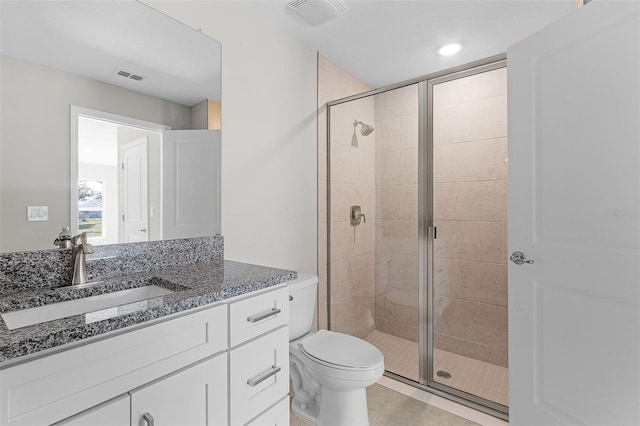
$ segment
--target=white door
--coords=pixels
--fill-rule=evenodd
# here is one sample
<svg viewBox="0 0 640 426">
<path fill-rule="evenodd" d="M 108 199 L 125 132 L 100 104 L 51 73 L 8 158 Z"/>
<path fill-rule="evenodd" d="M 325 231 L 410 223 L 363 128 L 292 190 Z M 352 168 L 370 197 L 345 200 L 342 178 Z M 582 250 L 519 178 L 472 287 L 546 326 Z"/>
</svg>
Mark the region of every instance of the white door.
<svg viewBox="0 0 640 426">
<path fill-rule="evenodd" d="M 149 240 L 148 195 L 148 141 L 146 136 L 121 146 L 121 155 L 122 211 L 121 215 L 122 231 L 122 242 L 137 242 Z"/>
<path fill-rule="evenodd" d="M 508 50 L 509 154 L 509 252 L 520 251 L 536 263 L 518 265 L 509 261 L 510 424 L 553 425 L 576 424 L 599 425 L 640 425 L 640 15 L 638 2 L 611 2 L 595 0 Z"/>
<path fill-rule="evenodd" d="M 181 131 L 163 131 L 163 238 L 167 239 L 206 236 L 220 234 L 220 215 L 221 143 L 220 130 L 181 130 Z"/>
</svg>

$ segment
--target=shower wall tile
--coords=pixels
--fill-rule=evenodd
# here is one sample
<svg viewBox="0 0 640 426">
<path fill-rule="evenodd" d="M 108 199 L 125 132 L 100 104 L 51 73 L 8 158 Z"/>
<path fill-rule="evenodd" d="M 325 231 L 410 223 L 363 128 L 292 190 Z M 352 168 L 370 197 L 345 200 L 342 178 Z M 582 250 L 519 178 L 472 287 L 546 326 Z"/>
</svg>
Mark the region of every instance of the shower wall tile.
<svg viewBox="0 0 640 426">
<path fill-rule="evenodd" d="M 442 334 L 500 349 L 507 349 L 507 311 L 506 307 L 440 296 L 435 296 L 434 304 L 435 332 Z M 469 322 L 469 318 L 474 319 Z"/>
<path fill-rule="evenodd" d="M 389 321 L 403 324 L 416 327 L 415 326 L 418 320 L 418 307 L 410 308 L 405 305 L 396 303 L 392 301 L 384 295 L 376 296 L 376 304 L 377 308 L 376 313 L 377 317 L 381 317 Z"/>
<path fill-rule="evenodd" d="M 434 183 L 449 183 L 458 181 L 460 176 L 459 167 L 460 146 L 465 144 L 449 144 L 445 145 L 433 146 L 433 179 Z"/>
<path fill-rule="evenodd" d="M 434 257 L 437 258 L 457 259 L 457 223 L 452 221 L 437 221 L 433 223 L 437 230 L 437 235 L 434 244 Z"/>
<path fill-rule="evenodd" d="M 408 308 L 418 308 L 417 289 L 406 290 L 390 286 L 386 286 L 382 284 L 376 286 L 376 297 L 383 296 L 394 303 L 404 306 Z"/>
<path fill-rule="evenodd" d="M 434 199 L 438 202 L 434 202 L 434 220 L 481 221 L 504 222 L 507 218 L 507 183 L 505 179 L 501 181 L 485 181 L 450 183 L 434 183 Z"/>
<path fill-rule="evenodd" d="M 331 143 L 331 164 L 330 179 L 332 182 L 353 183 L 374 184 L 375 174 L 375 154 L 371 152 L 365 152 L 356 147 L 342 145 Z"/>
<path fill-rule="evenodd" d="M 405 115 L 389 118 L 376 121 L 376 125 L 377 129 L 380 133 L 380 142 L 379 147 L 381 152 L 385 152 L 410 149 L 416 149 L 418 137 L 418 120 L 417 113 L 413 114 Z"/>
<path fill-rule="evenodd" d="M 433 142 L 434 146 L 471 141 L 478 139 L 479 116 L 478 101 L 464 103 L 434 108 L 433 115 Z"/>
<path fill-rule="evenodd" d="M 379 237 L 376 241 L 376 329 L 386 333 L 412 341 L 417 341 L 418 283 L 417 234 L 418 188 L 418 122 L 417 85 L 379 94 L 376 113 L 376 123 L 381 130 L 376 144 L 380 155 L 377 159 L 380 175 L 376 202 L 378 209 Z"/>
<path fill-rule="evenodd" d="M 479 119 L 478 130 L 478 139 L 498 138 L 507 136 L 507 96 L 504 95 L 477 101 L 478 105 L 478 115 Z"/>
<path fill-rule="evenodd" d="M 507 94 L 506 72 L 507 73 L 506 67 L 501 69 L 483 73 L 437 85 L 435 86 L 434 107 L 437 107 L 468 102 Z"/>
<path fill-rule="evenodd" d="M 327 269 L 328 269 L 326 264 L 319 264 L 318 271 L 318 278 L 319 282 L 318 287 L 318 293 L 317 316 L 317 323 L 318 329 L 326 329 L 328 325 L 327 281 Z M 324 301 L 324 303 L 320 303 L 320 301 Z M 326 239 L 325 242 L 326 245 Z"/>
<path fill-rule="evenodd" d="M 434 262 L 434 292 L 436 296 L 443 296 L 498 305 L 507 307 L 507 265 L 436 258 Z"/>
<path fill-rule="evenodd" d="M 507 164 L 507 148 L 506 69 L 501 69 L 437 85 L 434 89 L 434 213 L 437 229 L 437 238 L 434 242 L 434 291 L 436 299 L 435 342 L 437 348 L 503 366 L 507 364 Z"/>
<path fill-rule="evenodd" d="M 418 107 L 418 86 L 415 84 L 387 92 L 382 98 L 384 101 L 384 108 L 382 112 L 382 116 L 376 116 L 376 119 L 382 118 L 404 116 L 402 115 L 416 114 Z"/>
<path fill-rule="evenodd" d="M 418 242 L 417 238 L 418 232 L 418 224 L 416 220 L 379 219 L 381 234 L 376 240 L 377 244 L 381 246 L 381 251 L 387 253 L 394 253 L 418 255 Z"/>
<path fill-rule="evenodd" d="M 435 183 L 493 180 L 507 180 L 507 138 L 497 138 L 444 145 L 434 146 L 434 164 L 433 169 Z"/>
<path fill-rule="evenodd" d="M 333 246 L 331 259 L 327 259 L 327 221 L 334 218 L 327 218 L 327 146 L 328 142 L 326 102 L 370 90 L 370 87 L 345 70 L 321 55 L 318 55 L 318 224 L 318 274 L 319 278 L 318 295 L 318 327 L 326 328 L 328 324 L 327 273 L 328 261 L 343 258 L 363 250 L 373 253 L 375 241 L 375 230 L 372 225 L 370 232 L 364 232 L 365 239 L 373 246 L 367 249 L 362 248 L 362 243 L 354 244 L 352 230 L 345 225 L 332 223 L 332 238 L 346 243 L 344 247 Z M 375 101 L 371 99 L 363 102 L 344 105 L 332 118 L 332 184 L 335 184 L 336 172 L 340 182 L 354 185 L 359 182 L 373 188 L 375 168 L 375 138 L 371 136 L 365 138 L 358 134 L 354 140 L 353 118 L 372 124 L 375 119 Z M 361 319 L 355 317 L 352 300 L 345 300 L 332 307 L 333 321 L 340 327 L 363 330 L 372 327 L 373 312 Z M 374 290 L 372 285 L 367 310 L 362 309 L 358 312 L 366 312 L 375 308 Z M 374 203 L 367 201 L 371 206 L 371 221 L 375 223 Z M 360 153 L 369 153 L 368 157 L 362 159 Z M 353 194 L 344 194 L 343 200 Z M 331 194 L 333 198 L 342 194 Z M 337 153 L 345 155 L 333 156 Z M 358 147 L 353 147 L 354 142 Z"/>
<path fill-rule="evenodd" d="M 414 342 L 418 342 L 418 328 L 415 326 L 398 323 L 379 316 L 376 319 L 376 330 Z"/>
<path fill-rule="evenodd" d="M 418 189 L 416 184 L 410 185 L 382 185 L 382 196 L 381 219 L 406 219 L 417 220 L 418 214 Z"/>
<path fill-rule="evenodd" d="M 417 184 L 418 178 L 418 152 L 416 148 L 407 150 L 387 152 L 382 155 L 381 184 L 386 185 L 413 184 Z"/>
<path fill-rule="evenodd" d="M 408 255 L 393 253 L 379 253 L 377 260 L 377 277 L 385 286 L 410 292 L 416 292 L 418 280 L 418 257 L 415 255 Z"/>
<path fill-rule="evenodd" d="M 324 242 L 325 240 L 325 244 L 326 246 L 327 236 L 327 224 L 325 223 L 320 223 L 318 227 L 318 237 L 319 239 L 323 239 Z M 319 252 L 318 255 L 318 264 L 321 265 L 327 265 L 328 261 L 327 260 L 327 252 L 326 248 L 323 252 Z"/>
<path fill-rule="evenodd" d="M 344 300 L 354 296 L 359 293 L 365 291 L 369 287 L 373 287 L 375 280 L 375 253 L 371 252 L 366 254 L 331 263 L 331 282 L 332 300 L 337 301 Z"/>
<path fill-rule="evenodd" d="M 330 261 L 334 262 L 375 251 L 375 220 L 370 220 L 365 223 L 353 227 L 349 222 L 332 222 L 331 227 L 331 257 Z"/>
<path fill-rule="evenodd" d="M 504 224 L 500 222 L 452 221 L 438 221 L 434 223 L 437 228 L 437 237 L 434 243 L 435 257 L 453 259 L 504 264 L 506 260 L 506 237 Z"/>
<path fill-rule="evenodd" d="M 486 362 L 503 367 L 508 368 L 508 353 L 507 349 L 500 349 L 477 343 L 438 333 L 434 333 L 434 346 L 438 349 Z"/>
<path fill-rule="evenodd" d="M 375 216 L 375 187 L 371 182 L 367 184 L 332 182 L 331 216 L 333 221 L 338 222 L 350 222 L 350 209 L 352 205 L 360 205 L 363 213 L 366 215 L 367 223 L 362 222 L 362 226 L 368 224 Z"/>
<path fill-rule="evenodd" d="M 332 324 L 332 330 L 354 335 L 358 337 L 365 337 L 375 329 L 375 313 L 374 290 L 371 285 L 365 290 L 337 301 L 332 301 L 331 306 Z"/>
<path fill-rule="evenodd" d="M 318 221 L 319 225 L 325 225 L 320 227 L 326 228 L 327 218 L 327 187 L 326 180 L 318 182 Z M 326 237 L 324 243 L 326 246 Z"/>
<path fill-rule="evenodd" d="M 457 159 L 457 174 L 455 179 L 457 181 L 503 180 L 507 180 L 507 138 L 503 138 L 489 139 L 474 141 L 451 146 L 456 150 L 454 155 Z"/>
</svg>

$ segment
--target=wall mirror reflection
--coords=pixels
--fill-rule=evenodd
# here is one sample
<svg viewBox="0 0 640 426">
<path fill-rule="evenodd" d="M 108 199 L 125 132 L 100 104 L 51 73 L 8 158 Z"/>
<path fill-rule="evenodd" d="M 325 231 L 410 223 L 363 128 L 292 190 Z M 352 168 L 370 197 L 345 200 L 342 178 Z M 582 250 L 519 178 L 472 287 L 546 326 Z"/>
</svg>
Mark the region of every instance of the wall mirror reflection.
<svg viewBox="0 0 640 426">
<path fill-rule="evenodd" d="M 93 245 L 211 235 L 220 232 L 220 189 L 221 43 L 164 15 L 140 2 L 124 1 L 0 1 L 1 48 L 0 225 L 0 252 L 54 248 L 52 242 L 64 226 L 70 226 L 73 233 L 87 231 Z"/>
</svg>

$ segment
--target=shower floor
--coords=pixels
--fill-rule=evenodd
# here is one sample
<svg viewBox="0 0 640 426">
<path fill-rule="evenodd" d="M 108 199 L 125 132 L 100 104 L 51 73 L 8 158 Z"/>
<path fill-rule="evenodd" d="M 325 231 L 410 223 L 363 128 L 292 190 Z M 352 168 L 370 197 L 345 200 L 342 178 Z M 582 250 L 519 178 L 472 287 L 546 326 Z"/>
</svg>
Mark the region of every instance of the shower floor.
<svg viewBox="0 0 640 426">
<path fill-rule="evenodd" d="M 436 371 L 442 370 L 450 373 L 452 377 L 448 379 L 436 377 L 438 382 L 474 395 L 508 406 L 508 368 L 495 365 L 441 350 L 434 349 L 434 366 Z M 386 370 L 414 381 L 419 381 L 418 352 L 418 343 L 374 330 L 365 340 L 377 347 L 384 354 Z"/>
</svg>

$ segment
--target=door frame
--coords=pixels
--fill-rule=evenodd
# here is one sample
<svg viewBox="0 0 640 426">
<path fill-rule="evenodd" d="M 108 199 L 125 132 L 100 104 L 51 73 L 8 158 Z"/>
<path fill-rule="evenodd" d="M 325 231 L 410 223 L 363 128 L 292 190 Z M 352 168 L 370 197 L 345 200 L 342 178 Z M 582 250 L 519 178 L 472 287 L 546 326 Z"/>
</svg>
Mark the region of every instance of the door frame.
<svg viewBox="0 0 640 426">
<path fill-rule="evenodd" d="M 161 133 L 166 130 L 171 130 L 170 126 L 120 115 L 73 105 L 70 105 L 70 177 L 69 196 L 70 212 L 69 223 L 72 233 L 78 234 L 78 206 L 77 202 L 78 186 L 78 158 L 79 137 L 78 130 L 80 118 L 86 118 L 95 119 L 157 132 Z"/>
</svg>

